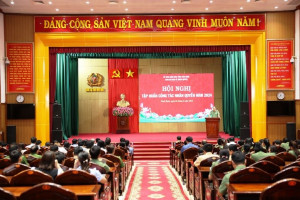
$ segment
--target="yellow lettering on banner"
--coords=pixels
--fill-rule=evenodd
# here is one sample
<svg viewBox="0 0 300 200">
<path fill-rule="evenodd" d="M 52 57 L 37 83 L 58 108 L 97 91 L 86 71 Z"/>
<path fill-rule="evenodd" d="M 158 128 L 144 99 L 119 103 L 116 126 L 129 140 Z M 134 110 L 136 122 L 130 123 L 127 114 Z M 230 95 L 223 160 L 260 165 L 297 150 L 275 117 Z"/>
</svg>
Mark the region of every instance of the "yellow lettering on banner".
<svg viewBox="0 0 300 200">
<path fill-rule="evenodd" d="M 65 30 L 66 26 L 66 21 L 64 20 L 57 20 L 53 21 L 55 20 L 47 21 L 49 20 L 44 20 L 44 26 L 45 30 L 47 28 L 64 28 Z"/>
<path fill-rule="evenodd" d="M 232 27 L 233 25 L 233 19 L 231 18 L 232 19 L 227 19 L 227 17 L 224 17 L 224 19 L 211 19 L 211 27 Z"/>
<path fill-rule="evenodd" d="M 136 29 L 137 28 L 153 28 L 153 20 L 135 20 Z"/>
<path fill-rule="evenodd" d="M 69 26 L 71 27 L 69 28 L 79 29 L 83 29 L 90 28 L 91 26 L 90 20 L 81 20 L 78 18 L 75 19 L 77 20 L 70 20 Z"/>
<path fill-rule="evenodd" d="M 255 26 L 259 26 L 260 21 L 259 20 L 259 19 L 252 18 L 248 18 L 248 20 L 246 16 L 245 15 L 243 20 L 243 18 L 237 18 L 237 26 L 241 26 L 245 27 L 244 26 L 248 27 L 249 26 L 253 27 Z"/>
<path fill-rule="evenodd" d="M 184 24 L 183 19 L 179 19 L 169 20 L 164 19 L 162 20 L 157 20 L 156 22 L 156 26 L 159 28 L 180 28 L 184 27 Z"/>
<path fill-rule="evenodd" d="M 198 28 L 199 27 L 207 27 L 207 19 L 187 19 L 188 25 L 188 27 Z"/>
<path fill-rule="evenodd" d="M 104 20 L 100 19 L 102 20 L 97 21 L 99 20 L 94 20 L 94 28 L 101 28 L 99 29 L 103 28 L 102 29 L 110 28 L 110 20 Z"/>
<path fill-rule="evenodd" d="M 118 28 L 122 29 L 131 28 L 132 20 L 127 20 L 124 18 L 121 20 L 113 20 L 114 28 Z"/>
</svg>

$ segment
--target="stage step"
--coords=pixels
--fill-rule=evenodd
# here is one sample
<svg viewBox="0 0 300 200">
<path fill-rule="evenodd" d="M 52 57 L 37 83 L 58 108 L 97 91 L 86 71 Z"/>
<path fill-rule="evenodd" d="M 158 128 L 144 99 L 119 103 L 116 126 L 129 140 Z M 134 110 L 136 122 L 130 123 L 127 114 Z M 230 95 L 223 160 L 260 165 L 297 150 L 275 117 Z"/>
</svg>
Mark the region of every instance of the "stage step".
<svg viewBox="0 0 300 200">
<path fill-rule="evenodd" d="M 134 150 L 134 160 L 169 160 L 169 155 L 170 157 L 169 150 L 170 146 L 171 148 L 171 142 L 137 142 L 133 144 Z"/>
</svg>

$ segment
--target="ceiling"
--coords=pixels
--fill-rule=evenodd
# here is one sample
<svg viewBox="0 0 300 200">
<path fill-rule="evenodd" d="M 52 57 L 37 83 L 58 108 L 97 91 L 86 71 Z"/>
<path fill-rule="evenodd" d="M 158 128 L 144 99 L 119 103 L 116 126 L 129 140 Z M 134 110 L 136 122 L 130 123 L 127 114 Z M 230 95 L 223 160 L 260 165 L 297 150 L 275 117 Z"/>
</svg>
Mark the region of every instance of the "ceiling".
<svg viewBox="0 0 300 200">
<path fill-rule="evenodd" d="M 0 9 L 5 13 L 36 14 L 53 14 L 57 15 L 64 14 L 111 14 L 167 14 L 200 13 L 228 13 L 251 12 L 281 11 L 294 10 L 300 4 L 300 0 L 125 0 L 56 0 L 0 0 Z M 13 1 L 15 4 L 10 4 Z"/>
</svg>

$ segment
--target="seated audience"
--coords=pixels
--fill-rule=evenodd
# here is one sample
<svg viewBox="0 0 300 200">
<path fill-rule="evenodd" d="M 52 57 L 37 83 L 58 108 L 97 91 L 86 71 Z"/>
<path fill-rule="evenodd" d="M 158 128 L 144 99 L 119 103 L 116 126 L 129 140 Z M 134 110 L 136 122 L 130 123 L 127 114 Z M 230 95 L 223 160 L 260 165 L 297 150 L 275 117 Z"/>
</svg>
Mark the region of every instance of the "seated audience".
<svg viewBox="0 0 300 200">
<path fill-rule="evenodd" d="M 102 150 L 106 153 L 107 152 L 106 148 L 105 143 L 103 140 L 99 140 L 97 144 L 97 146 L 99 146 L 101 150 Z"/>
<path fill-rule="evenodd" d="M 183 152 L 184 151 L 189 148 L 195 148 L 199 149 L 199 146 L 196 145 L 191 142 L 193 142 L 193 138 L 190 136 L 188 136 L 185 141 L 186 143 L 183 147 L 182 145 L 181 152 L 182 154 Z"/>
<path fill-rule="evenodd" d="M 211 157 L 215 157 L 219 158 L 219 155 L 216 155 L 212 154 L 213 146 L 213 145 L 208 143 L 204 145 L 203 148 L 204 154 L 197 157 L 196 162 L 195 160 L 194 164 L 197 168 L 200 164 L 201 162 L 202 161 L 206 159 Z"/>
<path fill-rule="evenodd" d="M 224 161 L 229 160 L 229 153 L 228 149 L 222 149 L 219 151 L 219 155 L 220 159 L 212 163 L 211 168 L 210 166 L 209 178 L 208 176 L 209 180 L 212 180 L 212 169 L 220 163 Z"/>
<path fill-rule="evenodd" d="M 92 148 L 94 145 L 94 141 L 92 140 L 87 140 L 86 142 L 85 149 L 84 150 L 89 153 L 91 147 Z"/>
<path fill-rule="evenodd" d="M 231 160 L 232 154 L 237 151 L 238 151 L 237 146 L 236 144 L 232 144 L 228 146 L 229 154 L 229 160 Z"/>
<path fill-rule="evenodd" d="M 42 142 L 41 141 L 41 140 L 37 140 L 35 144 L 36 146 L 37 144 L 38 148 L 39 150 Z"/>
<path fill-rule="evenodd" d="M 246 155 L 250 153 L 250 148 L 251 148 L 250 144 L 244 144 L 243 149 L 243 151 L 241 151 L 245 154 L 243 155 Z"/>
<path fill-rule="evenodd" d="M 53 153 L 58 152 L 58 146 L 56 145 L 51 145 L 50 147 L 50 151 L 55 152 Z"/>
<path fill-rule="evenodd" d="M 280 146 L 284 148 L 284 150 L 285 148 L 287 152 L 290 148 L 289 143 L 289 142 L 288 138 L 283 138 L 282 142 Z"/>
<path fill-rule="evenodd" d="M 111 138 L 107 137 L 105 140 L 105 145 L 107 146 L 111 144 Z"/>
<path fill-rule="evenodd" d="M 35 145 L 37 140 L 36 137 L 31 137 L 31 144 L 27 145 L 25 148 L 29 149 L 34 145 Z"/>
<path fill-rule="evenodd" d="M 130 144 L 129 140 L 125 140 L 126 149 L 127 147 L 129 151 L 130 156 L 131 154 L 132 156 L 134 152 L 134 148 L 130 146 Z"/>
<path fill-rule="evenodd" d="M 98 165 L 102 167 L 106 170 L 106 173 L 110 172 L 109 171 L 109 167 L 105 162 L 105 160 L 100 157 L 100 147 L 98 146 L 93 146 L 90 150 L 89 152 L 91 156 L 91 162 Z"/>
<path fill-rule="evenodd" d="M 219 191 L 218 192 L 220 196 L 227 194 L 227 187 L 229 184 L 229 179 L 232 174 L 242 169 L 246 168 L 245 163 L 245 156 L 242 152 L 238 151 L 237 151 L 232 154 L 232 163 L 234 170 L 233 170 L 225 175 L 223 178 L 221 183 L 219 187 Z"/>
<path fill-rule="evenodd" d="M 54 179 L 56 178 L 56 176 L 62 173 L 63 173 L 63 171 L 58 162 L 55 158 L 55 153 L 52 151 L 46 151 L 43 155 L 41 160 L 37 169 L 49 175 Z"/>
<path fill-rule="evenodd" d="M 10 152 L 9 156 L 12 164 L 15 163 L 21 163 L 22 159 L 21 155 L 22 156 L 21 152 L 17 150 L 14 150 Z"/>
<path fill-rule="evenodd" d="M 83 148 L 79 146 L 78 145 L 75 149 L 74 147 L 74 159 L 78 159 L 78 157 L 79 153 L 83 151 Z"/>
<path fill-rule="evenodd" d="M 222 138 L 218 138 L 217 140 L 217 144 L 214 146 L 217 148 L 223 149 L 224 145 L 224 139 Z"/>
<path fill-rule="evenodd" d="M 177 136 L 177 140 L 176 140 L 175 144 L 183 142 L 181 140 L 181 136 Z"/>
<path fill-rule="evenodd" d="M 119 157 L 121 156 L 115 156 L 114 154 L 115 150 L 115 146 L 111 144 L 106 147 L 107 149 L 107 154 L 115 157 L 119 158 L 120 162 L 120 168 L 124 168 L 125 166 L 124 162 L 123 162 L 122 158 Z"/>
<path fill-rule="evenodd" d="M 267 150 L 269 149 L 270 145 L 269 139 L 268 138 L 264 138 L 266 139 L 263 139 L 262 147 Z"/>
<path fill-rule="evenodd" d="M 299 151 L 297 143 L 295 141 L 291 141 L 290 143 L 289 141 L 289 146 L 290 148 L 288 152 L 289 153 L 293 155 L 297 158 L 300 156 L 300 151 Z"/>
<path fill-rule="evenodd" d="M 226 144 L 229 146 L 233 144 L 236 145 L 235 138 L 233 137 L 231 137 L 227 139 L 228 143 Z"/>
<path fill-rule="evenodd" d="M 72 139 L 72 145 L 70 146 L 75 147 L 79 146 L 78 145 L 78 140 L 76 139 Z"/>
<path fill-rule="evenodd" d="M 55 157 L 56 159 L 63 171 L 67 171 L 68 169 L 68 167 L 64 166 L 64 162 L 66 157 L 65 154 L 59 151 L 57 153 L 56 151 Z"/>
<path fill-rule="evenodd" d="M 38 147 L 37 145 L 33 145 L 30 150 L 30 156 L 31 156 L 38 159 L 42 158 L 42 156 L 38 154 L 37 155 Z"/>
<path fill-rule="evenodd" d="M 94 168 L 90 168 L 89 166 L 90 162 L 89 154 L 88 153 L 83 151 L 84 152 L 80 152 L 78 156 L 78 160 L 76 160 L 74 164 L 74 168 L 78 170 L 83 170 L 93 175 L 97 178 L 97 181 L 103 184 L 107 183 L 106 177 L 102 175 L 98 170 Z"/>
<path fill-rule="evenodd" d="M 270 156 L 274 156 L 277 154 L 275 153 L 267 153 L 263 152 L 263 148 L 259 142 L 258 142 L 254 144 L 254 149 L 255 153 L 251 154 L 251 156 L 250 157 L 257 162 L 258 161 L 266 157 Z"/>
<path fill-rule="evenodd" d="M 19 148 L 17 144 L 14 143 L 10 145 L 9 149 L 9 153 L 10 155 L 10 151 L 11 152 L 15 150 L 19 151 Z M 26 165 L 30 165 L 29 164 L 25 156 L 21 154 L 21 153 L 20 151 L 21 157 L 21 163 Z M 9 156 L 5 156 L 4 159 L 10 159 L 10 156 L 8 155 Z"/>
</svg>

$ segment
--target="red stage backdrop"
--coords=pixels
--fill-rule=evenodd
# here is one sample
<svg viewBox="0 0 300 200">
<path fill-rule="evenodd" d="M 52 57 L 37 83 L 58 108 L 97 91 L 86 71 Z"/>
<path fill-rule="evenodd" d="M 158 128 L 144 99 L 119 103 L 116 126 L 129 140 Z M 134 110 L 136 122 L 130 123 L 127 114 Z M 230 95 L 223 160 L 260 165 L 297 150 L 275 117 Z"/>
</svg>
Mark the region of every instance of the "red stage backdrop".
<svg viewBox="0 0 300 200">
<path fill-rule="evenodd" d="M 31 43 L 7 43 L 7 56 L 10 61 L 10 63 L 7 68 L 7 92 L 10 93 L 17 93 L 21 92 L 23 93 L 28 92 L 32 93 L 33 91 L 33 44 Z"/>
<path fill-rule="evenodd" d="M 203 73 L 199 74 L 142 74 L 139 76 L 140 112 L 140 122 L 199 122 L 204 121 L 205 117 L 209 114 L 214 103 L 214 75 L 211 73 Z"/>
<path fill-rule="evenodd" d="M 271 40 L 267 41 L 267 51 L 268 73 L 268 89 L 293 89 L 293 73 L 292 64 L 290 60 L 293 55 L 293 41 L 291 40 Z"/>
<path fill-rule="evenodd" d="M 139 133 L 139 123 L 138 118 L 139 120 L 138 105 L 138 59 L 108 59 L 109 77 L 109 133 L 116 133 L 117 117 L 112 115 L 112 109 L 116 107 L 116 103 L 120 100 L 120 95 L 125 93 L 125 100 L 129 101 L 130 105 L 134 111 L 134 115 L 129 118 L 130 122 L 129 124 L 130 132 L 135 133 Z"/>
<path fill-rule="evenodd" d="M 41 16 L 35 17 L 35 32 L 111 32 L 138 31 L 136 32 L 145 31 L 216 31 L 233 30 L 237 31 L 244 30 L 265 30 L 265 14 L 221 14 L 219 15 L 172 15 L 158 16 L 151 15 L 136 16 L 132 15 L 128 16 Z"/>
</svg>

